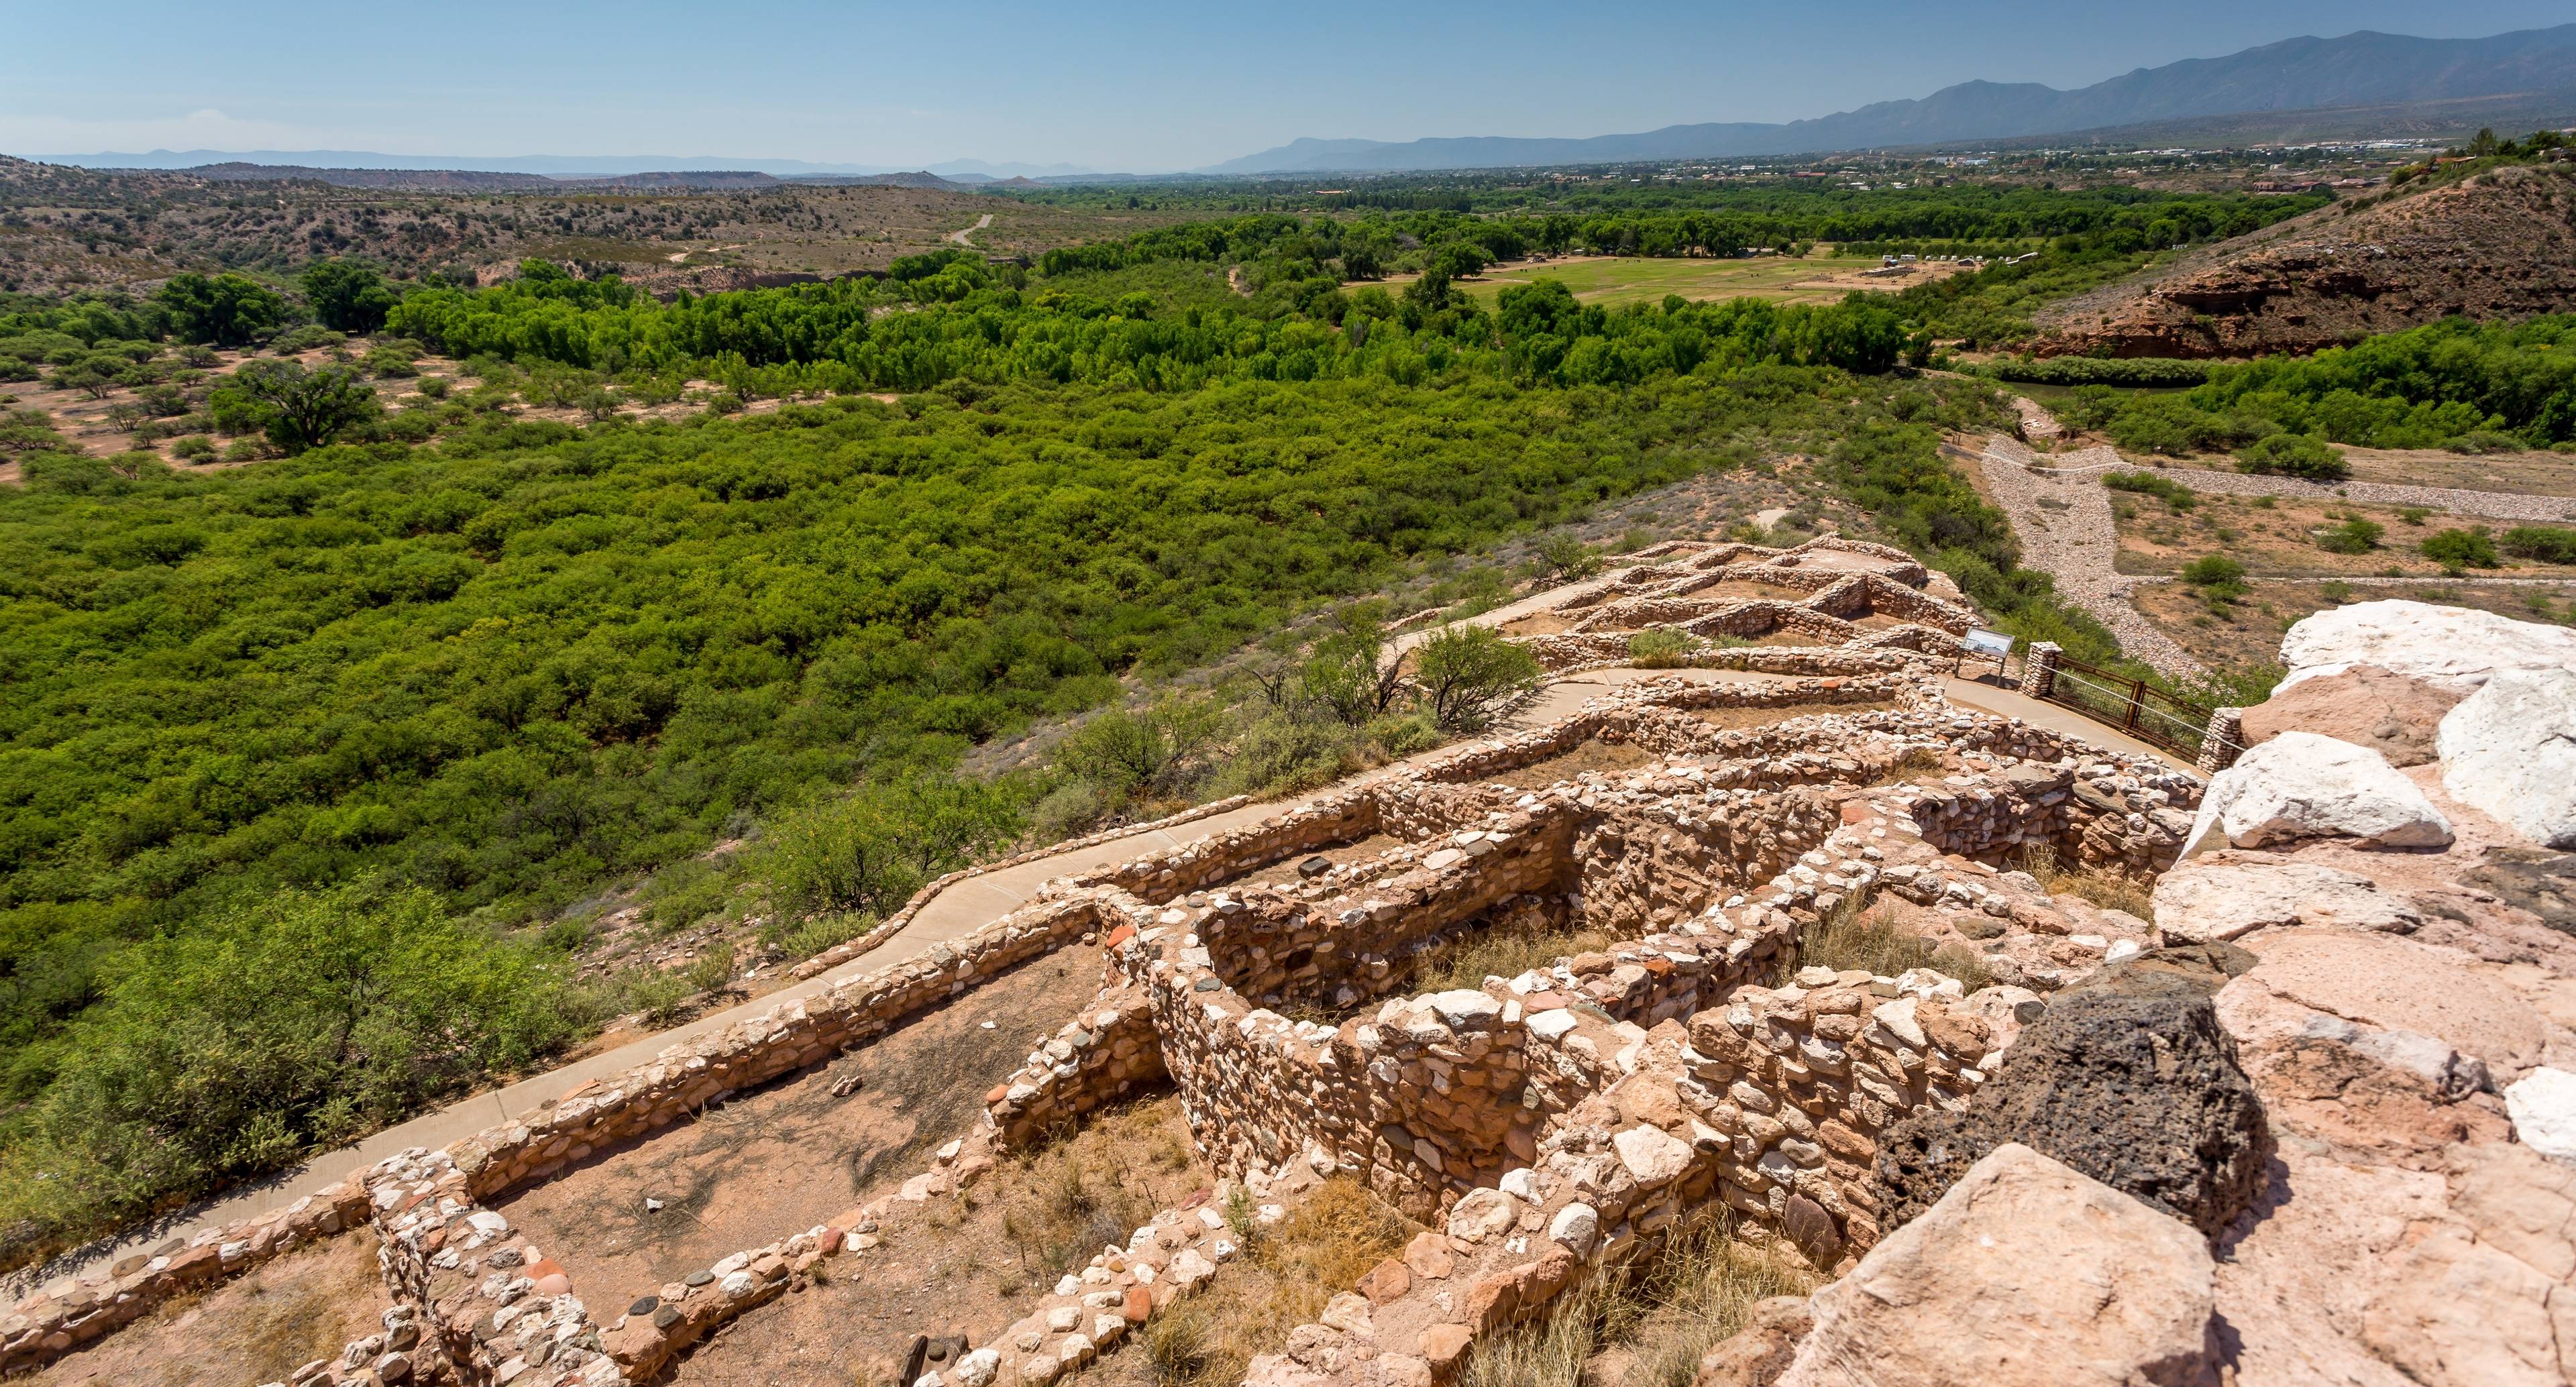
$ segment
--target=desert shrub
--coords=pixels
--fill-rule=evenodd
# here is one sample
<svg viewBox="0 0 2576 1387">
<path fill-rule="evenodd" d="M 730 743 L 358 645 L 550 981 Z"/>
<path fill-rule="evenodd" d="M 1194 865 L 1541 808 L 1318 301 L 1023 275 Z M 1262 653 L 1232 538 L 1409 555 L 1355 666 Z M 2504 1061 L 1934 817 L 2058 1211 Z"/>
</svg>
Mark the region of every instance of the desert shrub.
<svg viewBox="0 0 2576 1387">
<path fill-rule="evenodd" d="M 1628 1348 L 1633 1354 L 1618 1387 L 1689 1387 L 1708 1349 L 1745 1327 L 1755 1304 L 1770 1297 L 1808 1295 L 1821 1280 L 1790 1253 L 1759 1247 L 1739 1236 L 1733 1213 L 1721 1207 L 1701 1210 L 1671 1226 L 1629 1261 L 1605 1267 L 1581 1285 L 1561 1294 L 1542 1318 L 1479 1338 L 1459 1379 L 1460 1387 L 1577 1387 L 1596 1378 L 1586 1369 L 1604 1349 Z"/>
<path fill-rule="evenodd" d="M 1600 572 L 1603 562 L 1601 556 L 1573 535 L 1560 533 L 1549 536 L 1539 544 L 1537 554 L 1542 578 L 1552 582 L 1567 582 L 1590 577 Z"/>
<path fill-rule="evenodd" d="M 2448 569 L 2491 568 L 2500 566 L 2501 561 L 2494 543 L 2482 529 L 2444 529 L 2423 540 L 2420 545 L 2422 554 Z"/>
<path fill-rule="evenodd" d="M 2031 844 L 2024 849 L 2019 867 L 2037 879 L 2050 895 L 2073 894 L 2101 908 L 2121 910 L 2143 920 L 2153 920 L 2153 909 L 2150 888 L 2128 877 L 2108 871 L 2086 870 L 2070 871 L 2063 868 L 2053 848 L 2046 844 Z"/>
<path fill-rule="evenodd" d="M 1332 1296 L 1351 1287 L 1381 1261 L 1401 1253 L 1415 1229 L 1402 1216 L 1372 1195 L 1360 1181 L 1344 1176 L 1325 1181 L 1275 1225 L 1264 1227 L 1246 1220 L 1236 1230 L 1244 1252 L 1206 1291 L 1156 1314 L 1146 1330 L 1145 1349 L 1153 1380 L 1174 1387 L 1229 1387 L 1242 1381 L 1254 1355 L 1280 1351 L 1292 1329 L 1317 1319 Z M 1084 1257 L 1097 1250 L 1097 1241 L 1080 1249 Z"/>
<path fill-rule="evenodd" d="M 1474 731 L 1487 724 L 1493 703 L 1536 682 L 1542 671 L 1536 658 L 1523 648 L 1509 642 L 1490 628 L 1460 624 L 1442 628 L 1417 648 L 1413 678 L 1435 722 L 1444 730 L 1459 732 Z"/>
<path fill-rule="evenodd" d="M 2320 530 L 2313 537 L 2317 546 L 2330 552 L 2345 554 L 2363 554 L 2377 548 L 2384 534 L 2384 527 L 2376 522 L 2360 518 L 2350 518 L 2337 525 Z"/>
<path fill-rule="evenodd" d="M 2047 385 L 2119 387 L 2162 387 L 2198 385 L 2208 380 L 2210 369 L 2207 362 L 2164 358 L 2099 358 L 2080 356 L 2061 356 L 2032 360 L 2004 359 L 1984 367 L 1984 373 L 2003 380 Z"/>
<path fill-rule="evenodd" d="M 327 891 L 287 890 L 246 895 L 185 933 L 133 946 L 101 977 L 102 996 L 41 1057 L 52 1082 L 14 1119 L 0 1164 L 0 1245 L 20 1255 L 101 1214 L 129 1216 L 170 1193 L 204 1191 L 223 1178 L 266 1170 L 300 1153 L 347 1140 L 431 1097 L 535 1059 L 581 1025 L 550 955 L 532 946 L 505 943 L 449 917 L 430 893 L 367 882 Z"/>
<path fill-rule="evenodd" d="M 2520 526 L 2505 531 L 2497 545 L 2505 553 L 2518 558 L 2557 564 L 2576 564 L 2576 529 L 2544 526 Z"/>
<path fill-rule="evenodd" d="M 2156 496 L 2165 502 L 2171 510 L 2178 513 L 2192 509 L 2197 505 L 2197 495 L 2185 484 L 2151 472 L 2129 471 L 2115 471 L 2104 475 L 2103 485 L 2109 489 Z"/>
<path fill-rule="evenodd" d="M 2441 445 L 2448 451 L 2469 455 L 2477 455 L 2523 451 L 2530 447 L 2526 441 L 2512 434 L 2490 428 L 2480 427 L 2447 440 Z"/>
<path fill-rule="evenodd" d="M 2311 481 L 2334 481 L 2349 478 L 2349 467 L 2339 451 L 2313 435 L 2282 433 L 2260 439 L 2237 450 L 2236 455 L 2241 470 L 2256 474 L 2277 473 Z"/>
<path fill-rule="evenodd" d="M 213 441 L 201 434 L 176 439 L 171 446 L 172 456 L 190 460 L 214 457 L 218 450 Z"/>
<path fill-rule="evenodd" d="M 1548 968 L 1559 959 L 1605 947 L 1616 940 L 1611 933 L 1569 925 L 1547 928 L 1521 918 L 1512 923 L 1460 928 L 1416 957 L 1412 990 L 1418 993 L 1481 987 L 1488 976 L 1510 978 L 1534 968 Z"/>
<path fill-rule="evenodd" d="M 1666 627 L 1635 632 L 1627 641 L 1631 664 L 1641 668 L 1673 668 L 1685 664 L 1691 654 L 1705 647 L 1704 641 L 1688 632 Z"/>
<path fill-rule="evenodd" d="M 1873 906 L 1864 893 L 1854 892 L 1843 899 L 1832 912 L 1805 927 L 1797 943 L 1795 966 L 1867 971 L 1878 976 L 1894 977 L 1912 968 L 1932 968 L 1959 980 L 1971 993 L 1993 981 L 1981 958 L 1958 945 L 1937 945 L 1902 927 L 1889 909 Z"/>
<path fill-rule="evenodd" d="M 2196 587 L 2213 587 L 2240 583 L 2246 571 L 2242 563 L 2226 556 L 2212 554 L 2196 559 L 2182 568 L 2179 575 L 2183 581 Z"/>
<path fill-rule="evenodd" d="M 794 916 L 890 912 L 934 876 L 971 864 L 975 857 L 1016 835 L 1022 826 L 1021 799 L 1013 789 L 975 781 L 920 776 L 869 786 L 791 810 L 771 822 L 745 866 L 748 874 L 765 885 L 774 907 Z"/>
</svg>

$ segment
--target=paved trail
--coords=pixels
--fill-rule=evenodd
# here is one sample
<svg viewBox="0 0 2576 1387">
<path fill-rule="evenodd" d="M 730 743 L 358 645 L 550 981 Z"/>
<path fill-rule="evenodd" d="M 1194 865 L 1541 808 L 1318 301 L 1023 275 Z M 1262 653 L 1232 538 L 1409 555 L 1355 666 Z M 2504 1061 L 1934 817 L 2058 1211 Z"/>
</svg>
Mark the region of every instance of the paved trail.
<svg viewBox="0 0 2576 1387">
<path fill-rule="evenodd" d="M 992 214 L 988 213 L 982 215 L 972 227 L 962 229 L 946 234 L 944 239 L 957 245 L 971 248 L 970 236 L 975 232 L 988 228 L 993 220 Z"/>
</svg>

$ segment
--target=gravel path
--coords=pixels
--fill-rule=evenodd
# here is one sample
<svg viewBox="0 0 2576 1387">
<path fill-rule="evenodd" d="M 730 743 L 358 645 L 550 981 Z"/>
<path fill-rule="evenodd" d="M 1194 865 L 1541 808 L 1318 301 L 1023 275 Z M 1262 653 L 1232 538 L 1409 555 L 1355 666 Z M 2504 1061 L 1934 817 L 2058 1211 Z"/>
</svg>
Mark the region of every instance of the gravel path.
<svg viewBox="0 0 2576 1387">
<path fill-rule="evenodd" d="M 2239 495 L 2259 495 L 2421 507 L 2462 515 L 2517 521 L 2560 522 L 2576 520 L 2576 498 L 2350 481 L 2325 485 L 2286 477 L 2191 469 L 2169 469 L 2163 474 L 2198 491 Z"/>
<path fill-rule="evenodd" d="M 2066 455 L 2048 467 L 2020 441 L 1999 434 L 1989 437 L 1982 461 L 1989 492 L 2005 511 L 2023 548 L 2025 565 L 2050 573 L 2060 594 L 2111 629 L 2126 652 L 2171 675 L 2188 678 L 2204 672 L 2205 666 L 2158 629 L 2129 602 L 2129 593 L 2148 579 L 2115 573 L 2116 534 L 2108 492 L 2099 484 L 2099 474 L 2122 464 L 2113 450 L 2101 446 Z"/>
<path fill-rule="evenodd" d="M 2043 406 L 2026 397 L 2015 395 L 2010 398 L 2011 407 L 2020 415 L 2023 437 L 2033 440 L 2058 437 L 2063 433 L 2061 422 Z"/>
</svg>

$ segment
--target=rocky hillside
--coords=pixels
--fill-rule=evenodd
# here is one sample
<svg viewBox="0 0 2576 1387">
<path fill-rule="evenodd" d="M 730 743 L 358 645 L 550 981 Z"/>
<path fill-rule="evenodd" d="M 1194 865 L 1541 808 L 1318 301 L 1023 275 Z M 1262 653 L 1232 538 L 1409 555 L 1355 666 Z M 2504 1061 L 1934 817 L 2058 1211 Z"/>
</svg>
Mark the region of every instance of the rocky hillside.
<svg viewBox="0 0 2576 1387">
<path fill-rule="evenodd" d="M 2106 348 L 2115 356 L 2209 357 L 2313 350 L 2458 314 L 2481 320 L 2521 318 L 2576 306 L 2576 166 L 2547 164 L 2499 168 L 2458 182 L 2368 205 L 2338 204 L 2184 258 L 2148 281 L 2131 280 L 2066 302 L 2045 316 L 2043 354 L 2081 354 Z"/>
</svg>

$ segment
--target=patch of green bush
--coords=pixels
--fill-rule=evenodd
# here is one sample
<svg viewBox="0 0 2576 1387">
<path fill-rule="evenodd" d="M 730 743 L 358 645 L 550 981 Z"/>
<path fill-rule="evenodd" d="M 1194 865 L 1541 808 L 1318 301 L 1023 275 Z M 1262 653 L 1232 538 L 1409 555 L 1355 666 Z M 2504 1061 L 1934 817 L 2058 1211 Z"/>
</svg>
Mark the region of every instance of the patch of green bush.
<svg viewBox="0 0 2576 1387">
<path fill-rule="evenodd" d="M 2195 508 L 2199 498 L 2186 484 L 2155 473 L 2138 471 L 2113 471 L 2103 476 L 2103 485 L 2110 489 L 2155 496 L 2164 501 L 2172 512 L 2179 513 Z"/>
<path fill-rule="evenodd" d="M 2576 564 L 2576 529 L 2544 526 L 2520 526 L 2506 531 L 2498 542 L 2498 548 L 2514 557 L 2555 564 Z"/>
<path fill-rule="evenodd" d="M 2060 356 L 2033 360 L 2005 359 L 1989 363 L 1982 372 L 2002 380 L 2048 385 L 2074 386 L 2159 387 L 2192 386 L 2206 382 L 2211 368 L 2207 362 L 2165 358 L 2100 358 L 2085 356 Z"/>
<path fill-rule="evenodd" d="M 2482 529 L 2446 529 L 2424 539 L 2419 547 L 2425 556 L 2453 571 L 2469 568 L 2495 568 L 2502 564 L 2494 543 Z"/>
<path fill-rule="evenodd" d="M 2360 518 L 2352 518 L 2317 532 L 2313 541 L 2321 548 L 2330 552 L 2352 555 L 2367 553 L 2377 548 L 2386 531 L 2379 523 Z"/>
<path fill-rule="evenodd" d="M 2255 474 L 2276 473 L 2305 480 L 2323 482 L 2344 480 L 2350 476 L 2349 466 L 2339 451 L 2312 435 L 2281 433 L 2264 437 L 2235 451 L 2240 470 Z"/>
</svg>

